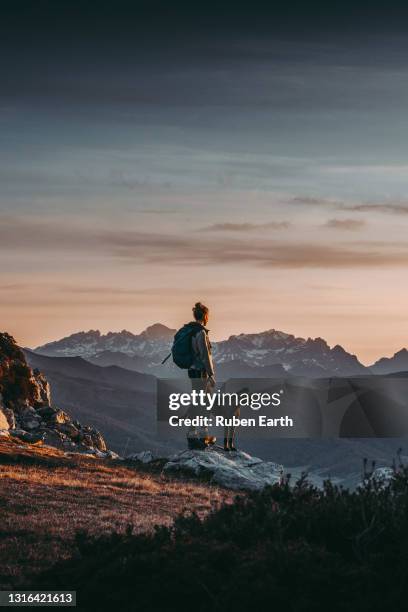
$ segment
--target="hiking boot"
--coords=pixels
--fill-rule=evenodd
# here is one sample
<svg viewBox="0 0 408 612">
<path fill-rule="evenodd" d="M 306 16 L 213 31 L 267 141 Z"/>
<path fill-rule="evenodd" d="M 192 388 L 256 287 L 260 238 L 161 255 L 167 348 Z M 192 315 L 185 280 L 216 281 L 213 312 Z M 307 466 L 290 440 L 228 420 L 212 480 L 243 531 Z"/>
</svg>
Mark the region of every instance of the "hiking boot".
<svg viewBox="0 0 408 612">
<path fill-rule="evenodd" d="M 229 450 L 233 452 L 237 452 L 237 448 L 235 446 L 234 442 L 234 438 L 229 438 L 227 443 L 229 447 Z"/>
<path fill-rule="evenodd" d="M 188 444 L 188 449 L 191 450 L 203 450 L 205 449 L 207 445 L 205 443 L 203 439 L 196 438 L 190 437 L 192 438 L 187 438 Z"/>
</svg>

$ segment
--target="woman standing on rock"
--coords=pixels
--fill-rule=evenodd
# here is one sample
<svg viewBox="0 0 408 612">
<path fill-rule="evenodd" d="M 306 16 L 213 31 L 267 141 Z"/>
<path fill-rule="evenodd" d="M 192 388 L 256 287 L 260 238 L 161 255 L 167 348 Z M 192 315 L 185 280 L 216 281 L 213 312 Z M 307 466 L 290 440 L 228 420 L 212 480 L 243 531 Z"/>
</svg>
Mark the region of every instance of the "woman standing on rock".
<svg viewBox="0 0 408 612">
<path fill-rule="evenodd" d="M 192 388 L 198 390 L 203 389 L 207 392 L 212 393 L 215 389 L 215 384 L 214 367 L 209 336 L 209 331 L 206 327 L 209 319 L 209 308 L 200 302 L 197 302 L 193 308 L 193 313 L 195 321 L 191 324 L 199 327 L 192 337 L 193 364 L 188 370 L 188 375 L 192 382 Z M 191 428 L 187 435 L 189 448 L 214 444 L 216 440 L 214 436 L 209 436 L 207 429 L 198 430 Z M 224 427 L 224 451 L 235 451 L 235 433 L 236 427 Z M 232 410 L 234 415 L 239 415 L 239 406 Z"/>
<path fill-rule="evenodd" d="M 209 337 L 209 331 L 206 326 L 209 319 L 209 308 L 200 302 L 197 302 L 192 309 L 194 321 L 186 324 L 176 333 L 171 353 L 162 361 L 163 365 L 172 354 L 174 363 L 182 369 L 187 369 L 193 391 L 211 393 L 215 392 L 215 385 L 214 366 L 212 357 L 211 344 Z M 208 428 L 201 428 L 191 427 L 187 434 L 188 445 L 189 449 L 203 449 L 207 446 L 215 444 L 216 438 L 208 434 Z M 225 427 L 224 432 L 224 451 L 236 451 L 234 443 L 235 433 L 235 427 Z M 191 418 L 201 415 L 203 406 L 191 405 L 185 416 Z M 239 414 L 239 406 L 233 409 L 233 414 Z"/>
<path fill-rule="evenodd" d="M 194 321 L 189 324 L 192 330 L 191 337 L 192 363 L 188 370 L 188 375 L 191 381 L 192 389 L 198 391 L 203 390 L 210 393 L 214 391 L 215 387 L 214 367 L 209 336 L 209 331 L 206 327 L 209 319 L 209 308 L 200 302 L 197 302 L 192 309 L 194 318 Z M 209 436 L 207 428 L 197 429 L 192 427 L 187 434 L 188 445 L 190 449 L 198 448 L 202 448 L 210 444 L 214 444 L 216 440 L 214 436 Z"/>
</svg>

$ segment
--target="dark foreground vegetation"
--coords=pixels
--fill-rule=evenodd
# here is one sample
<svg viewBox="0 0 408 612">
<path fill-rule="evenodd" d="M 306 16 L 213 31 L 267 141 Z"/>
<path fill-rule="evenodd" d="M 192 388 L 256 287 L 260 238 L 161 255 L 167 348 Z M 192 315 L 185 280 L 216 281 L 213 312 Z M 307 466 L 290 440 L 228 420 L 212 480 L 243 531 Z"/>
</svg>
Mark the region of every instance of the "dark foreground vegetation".
<svg viewBox="0 0 408 612">
<path fill-rule="evenodd" d="M 297 612 L 323 610 L 330 612 L 349 611 L 406 610 L 408 590 L 408 471 L 401 468 L 388 487 L 372 482 L 356 492 L 348 492 L 327 483 L 323 491 L 318 491 L 302 480 L 292 489 L 288 485 L 276 486 L 238 500 L 202 519 L 194 515 L 178 517 L 172 527 L 158 527 L 154 533 L 144 535 L 114 534 L 98 538 L 78 534 L 78 555 L 56 566 L 41 578 L 40 585 L 55 589 L 77 589 L 80 609 L 164 611 L 235 611 L 285 610 Z"/>
</svg>

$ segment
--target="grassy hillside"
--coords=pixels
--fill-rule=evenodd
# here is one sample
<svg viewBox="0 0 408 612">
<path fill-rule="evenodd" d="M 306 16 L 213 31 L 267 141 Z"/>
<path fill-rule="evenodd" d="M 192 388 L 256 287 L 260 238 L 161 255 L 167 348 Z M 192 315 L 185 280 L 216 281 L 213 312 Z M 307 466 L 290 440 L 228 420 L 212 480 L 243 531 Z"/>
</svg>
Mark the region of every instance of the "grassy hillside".
<svg viewBox="0 0 408 612">
<path fill-rule="evenodd" d="M 388 489 L 373 483 L 352 494 L 328 484 L 321 492 L 301 481 L 294 488 L 278 486 L 241 498 L 204 518 L 199 516 L 179 517 L 172 528 L 164 527 L 154 533 L 140 535 L 118 534 L 107 537 L 83 538 L 79 543 L 79 553 L 73 559 L 54 567 L 42 580 L 41 585 L 57 588 L 76 588 L 81 609 L 162 612 L 170 610 L 204 612 L 208 611 L 241 612 L 267 610 L 291 612 L 364 612 L 405 611 L 408 592 L 408 472 L 403 470 Z"/>
<path fill-rule="evenodd" d="M 231 500 L 233 495 L 224 490 L 193 483 L 174 481 L 153 473 L 145 473 L 117 462 L 97 460 L 79 455 L 64 455 L 61 451 L 48 447 L 34 446 L 0 438 L 0 589 L 22 587 L 32 580 L 35 573 L 47 568 L 57 560 L 65 559 L 76 551 L 76 532 L 83 530 L 96 536 L 116 531 L 123 534 L 127 528 L 137 533 L 151 531 L 155 525 L 170 525 L 177 514 L 184 510 L 197 512 L 202 516 L 225 501 Z"/>
</svg>

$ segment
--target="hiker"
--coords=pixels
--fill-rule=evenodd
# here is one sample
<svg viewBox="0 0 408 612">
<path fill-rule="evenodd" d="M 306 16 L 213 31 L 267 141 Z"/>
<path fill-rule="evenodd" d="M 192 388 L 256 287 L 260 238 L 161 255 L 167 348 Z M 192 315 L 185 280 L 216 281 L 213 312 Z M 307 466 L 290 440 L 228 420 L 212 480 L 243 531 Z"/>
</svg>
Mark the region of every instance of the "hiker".
<svg viewBox="0 0 408 612">
<path fill-rule="evenodd" d="M 209 338 L 209 331 L 206 327 L 209 319 L 209 308 L 200 302 L 197 302 L 192 309 L 194 318 L 192 322 L 185 324 L 175 335 L 171 353 L 162 361 L 163 365 L 171 355 L 175 364 L 182 369 L 187 369 L 193 391 L 211 393 L 215 392 L 215 385 L 214 366 L 211 351 L 211 344 Z M 204 449 L 208 446 L 215 444 L 217 438 L 209 435 L 208 428 L 199 428 L 191 427 L 187 434 L 188 449 Z M 224 432 L 224 451 L 235 451 L 235 427 L 225 427 Z M 195 406 L 190 406 L 185 416 L 191 418 L 202 415 L 203 407 Z M 239 415 L 239 405 L 232 409 L 233 414 Z"/>
<path fill-rule="evenodd" d="M 194 327 L 195 332 L 192 336 L 191 344 L 193 356 L 193 362 L 188 370 L 188 377 L 193 380 L 197 379 L 206 380 L 208 386 L 215 387 L 214 368 L 211 351 L 211 344 L 208 335 L 209 331 L 206 327 L 209 319 L 209 309 L 200 302 L 197 302 L 193 308 L 193 313 L 195 321 L 190 324 Z"/>
<path fill-rule="evenodd" d="M 188 370 L 188 375 L 191 381 L 192 389 L 198 391 L 203 390 L 211 394 L 215 389 L 215 383 L 214 368 L 211 351 L 211 344 L 208 335 L 209 331 L 206 327 L 209 319 L 209 308 L 198 301 L 192 308 L 194 320 L 190 325 L 192 329 L 191 341 L 192 363 Z M 214 444 L 216 440 L 214 436 L 209 436 L 208 429 L 204 428 L 198 429 L 191 427 L 187 434 L 188 445 L 190 449 L 199 448 Z M 188 416 L 193 416 L 194 406 L 188 412 Z"/>
</svg>

